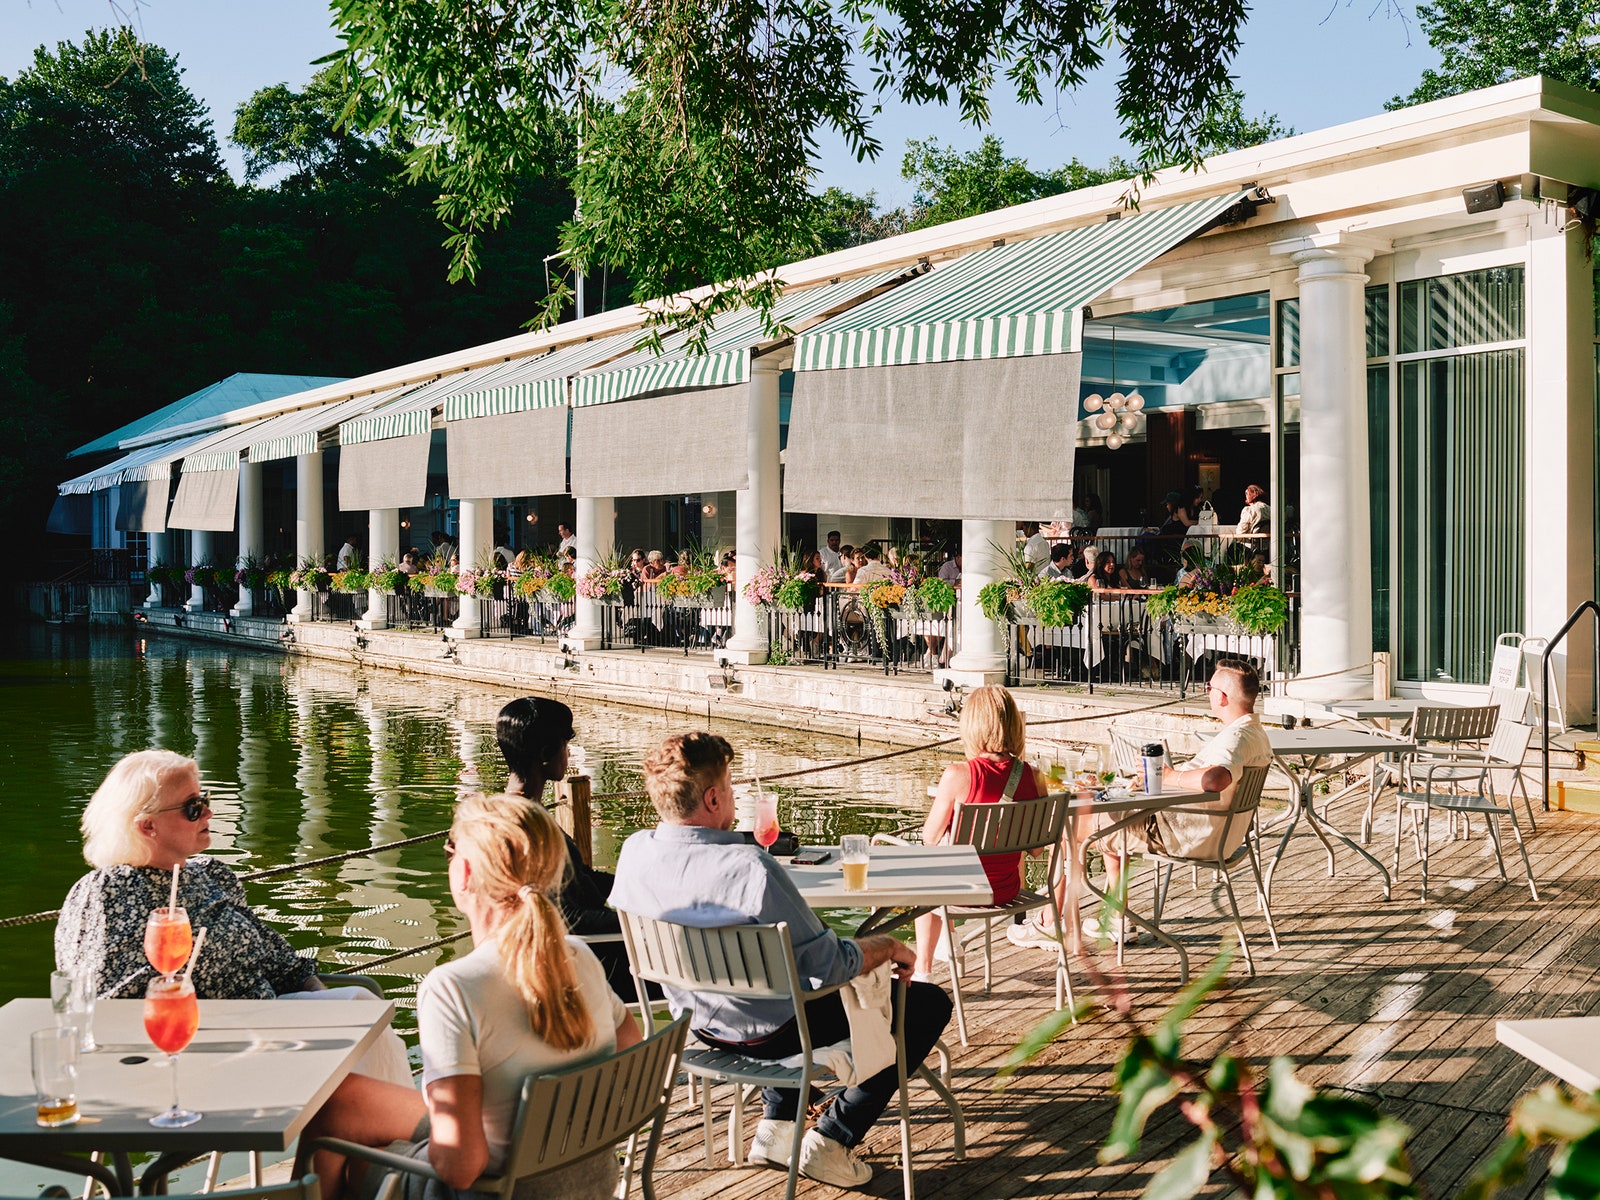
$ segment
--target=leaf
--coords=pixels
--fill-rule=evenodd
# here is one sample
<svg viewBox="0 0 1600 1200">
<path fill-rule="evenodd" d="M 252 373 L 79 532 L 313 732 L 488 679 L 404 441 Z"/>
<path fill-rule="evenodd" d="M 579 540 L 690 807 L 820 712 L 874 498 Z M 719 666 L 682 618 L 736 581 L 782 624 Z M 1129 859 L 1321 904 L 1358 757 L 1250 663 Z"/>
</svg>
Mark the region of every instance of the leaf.
<svg viewBox="0 0 1600 1200">
<path fill-rule="evenodd" d="M 1019 1068 L 1032 1060 L 1074 1023 L 1075 1018 L 1081 1020 L 1092 1010 L 1088 1002 L 1080 1002 L 1075 1009 L 1064 1009 L 1055 1011 L 1033 1026 L 1009 1053 L 998 1072 L 997 1087 L 1001 1086 Z"/>
<path fill-rule="evenodd" d="M 1144 1200 L 1186 1200 L 1198 1193 L 1210 1177 L 1214 1153 L 1219 1133 L 1214 1127 L 1203 1130 L 1198 1138 L 1174 1157 L 1173 1161 L 1154 1176 L 1144 1193 Z"/>
<path fill-rule="evenodd" d="M 1238 1089 L 1240 1078 L 1240 1064 L 1233 1055 L 1223 1054 L 1215 1059 L 1206 1076 L 1206 1087 L 1214 1093 L 1232 1093 Z"/>
<path fill-rule="evenodd" d="M 1263 1113 L 1281 1125 L 1291 1126 L 1298 1122 L 1305 1106 L 1316 1094 L 1314 1089 L 1300 1080 L 1296 1074 L 1292 1060 L 1281 1056 L 1273 1059 L 1269 1067 L 1267 1084 L 1263 1091 Z"/>
<path fill-rule="evenodd" d="M 1182 1091 L 1182 1085 L 1171 1077 L 1165 1068 L 1154 1062 L 1147 1062 L 1121 1086 L 1121 1099 L 1105 1144 L 1098 1153 L 1099 1162 L 1112 1162 L 1136 1152 L 1145 1126 L 1152 1114 Z"/>
<path fill-rule="evenodd" d="M 1232 949 L 1226 946 L 1213 959 L 1206 971 L 1180 991 L 1174 1002 L 1158 1023 L 1151 1038 L 1159 1054 L 1168 1059 L 1178 1055 L 1183 1024 L 1196 1010 L 1206 997 L 1224 978 L 1233 960 Z"/>
<path fill-rule="evenodd" d="M 1515 1186 L 1525 1177 L 1528 1152 L 1532 1148 L 1528 1138 L 1519 1132 L 1512 1132 L 1502 1139 L 1488 1159 L 1484 1161 L 1462 1189 L 1458 1200 L 1489 1200 L 1503 1188 Z"/>
<path fill-rule="evenodd" d="M 1561 1147 L 1552 1157 L 1550 1177 L 1547 1194 L 1553 1200 L 1591 1200 L 1600 1195 L 1600 1130 Z"/>
</svg>

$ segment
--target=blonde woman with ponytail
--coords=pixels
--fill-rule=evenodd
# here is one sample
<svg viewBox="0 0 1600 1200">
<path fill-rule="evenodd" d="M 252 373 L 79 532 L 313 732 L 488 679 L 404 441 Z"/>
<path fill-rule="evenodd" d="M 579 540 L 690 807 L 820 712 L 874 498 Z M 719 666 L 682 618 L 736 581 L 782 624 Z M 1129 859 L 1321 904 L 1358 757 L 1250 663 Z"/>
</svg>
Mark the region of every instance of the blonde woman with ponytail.
<svg viewBox="0 0 1600 1200">
<path fill-rule="evenodd" d="M 504 1164 L 524 1078 L 612 1054 L 642 1040 L 636 1022 L 608 986 L 602 966 L 582 940 L 569 936 L 552 895 L 559 891 L 568 860 L 564 837 L 553 819 L 539 804 L 524 797 L 467 795 L 459 802 L 445 847 L 451 896 L 470 924 L 474 950 L 431 971 L 418 990 L 417 1010 L 426 1111 L 387 1091 L 345 1096 L 343 1086 L 320 1112 L 302 1141 L 327 1135 L 379 1146 L 410 1136 L 413 1156 L 424 1157 L 450 1188 L 461 1189 Z M 538 1196 L 603 1199 L 616 1189 L 616 1159 L 608 1152 L 539 1181 Z M 347 1163 L 320 1150 L 310 1163 L 322 1179 L 324 1195 L 338 1200 Z M 380 1122 L 374 1106 L 391 1109 Z"/>
</svg>

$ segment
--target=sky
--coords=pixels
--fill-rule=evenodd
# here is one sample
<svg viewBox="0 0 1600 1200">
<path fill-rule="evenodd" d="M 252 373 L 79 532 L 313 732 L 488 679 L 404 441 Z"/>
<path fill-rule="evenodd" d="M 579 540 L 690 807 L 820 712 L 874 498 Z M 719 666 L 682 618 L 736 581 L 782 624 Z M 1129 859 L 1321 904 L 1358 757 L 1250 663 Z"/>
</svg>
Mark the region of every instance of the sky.
<svg viewBox="0 0 1600 1200">
<path fill-rule="evenodd" d="M 87 28 L 110 24 L 131 10 L 145 38 L 177 53 L 188 86 L 209 106 L 226 162 L 237 178 L 242 175 L 242 155 L 227 142 L 235 108 L 258 88 L 282 82 L 301 86 L 315 71 L 310 62 L 336 48 L 325 0 L 0 0 L 0 75 L 12 75 L 29 64 L 36 46 L 80 38 Z M 1297 131 L 1305 132 L 1379 113 L 1385 100 L 1414 86 L 1424 68 L 1438 61 L 1419 31 L 1410 5 L 1398 0 L 1256 0 L 1235 67 L 1250 116 L 1272 111 Z M 992 128 L 1010 154 L 1022 156 L 1038 169 L 1052 168 L 1073 157 L 1095 165 L 1128 148 L 1119 135 L 1114 108 L 1114 75 L 1103 71 L 1076 92 L 1046 99 L 1045 106 L 1023 106 L 1008 96 L 996 97 Z M 914 188 L 898 174 L 906 140 L 931 136 L 963 150 L 976 146 L 984 132 L 962 124 L 955 111 L 887 103 L 875 129 L 884 148 L 878 159 L 858 164 L 837 139 L 822 139 L 819 186 L 835 185 L 859 193 L 874 191 L 887 209 L 909 202 Z"/>
</svg>

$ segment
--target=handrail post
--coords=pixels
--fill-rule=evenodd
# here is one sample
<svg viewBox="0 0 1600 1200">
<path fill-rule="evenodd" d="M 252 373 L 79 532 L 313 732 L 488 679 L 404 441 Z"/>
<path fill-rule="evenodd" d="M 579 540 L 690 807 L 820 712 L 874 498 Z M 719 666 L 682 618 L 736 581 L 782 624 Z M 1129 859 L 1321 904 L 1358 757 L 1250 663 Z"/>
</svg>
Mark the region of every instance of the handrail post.
<svg viewBox="0 0 1600 1200">
<path fill-rule="evenodd" d="M 1591 613 L 1595 619 L 1596 633 L 1596 674 L 1591 681 L 1592 699 L 1600 710 L 1600 606 L 1593 598 L 1580 604 L 1553 637 L 1548 640 L 1541 655 L 1540 702 L 1541 744 L 1541 780 L 1543 807 L 1548 812 L 1550 795 L 1549 764 L 1550 741 L 1549 734 L 1549 716 L 1550 660 L 1557 645 L 1562 641 L 1585 612 Z"/>
<path fill-rule="evenodd" d="M 558 823 L 577 845 L 585 866 L 592 866 L 592 836 L 591 779 L 584 775 L 566 776 L 555 783 L 556 815 Z"/>
</svg>

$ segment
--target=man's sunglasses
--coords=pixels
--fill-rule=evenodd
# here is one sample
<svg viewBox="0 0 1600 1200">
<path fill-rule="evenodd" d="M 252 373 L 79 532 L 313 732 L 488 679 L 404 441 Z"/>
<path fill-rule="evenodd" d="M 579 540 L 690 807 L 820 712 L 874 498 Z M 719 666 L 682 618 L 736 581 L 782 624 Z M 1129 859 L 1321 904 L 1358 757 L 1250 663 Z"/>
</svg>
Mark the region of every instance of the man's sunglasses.
<svg viewBox="0 0 1600 1200">
<path fill-rule="evenodd" d="M 169 806 L 158 811 L 162 812 L 180 810 L 189 822 L 198 822 L 209 807 L 209 790 L 203 790 L 196 796 L 192 796 L 179 805 Z"/>
</svg>

